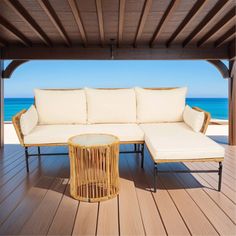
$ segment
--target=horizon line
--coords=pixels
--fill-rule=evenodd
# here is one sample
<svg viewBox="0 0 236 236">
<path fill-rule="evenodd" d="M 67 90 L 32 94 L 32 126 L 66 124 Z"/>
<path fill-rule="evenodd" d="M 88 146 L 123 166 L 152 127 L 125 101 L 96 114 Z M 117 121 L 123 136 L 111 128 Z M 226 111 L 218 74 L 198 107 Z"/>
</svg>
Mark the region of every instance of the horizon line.
<svg viewBox="0 0 236 236">
<path fill-rule="evenodd" d="M 228 97 L 185 97 L 187 98 L 191 98 L 189 99 L 194 98 L 208 98 L 212 99 L 217 98 L 228 99 Z M 4 97 L 4 99 L 8 99 L 11 98 L 9 99 L 13 98 L 18 99 L 18 98 L 25 99 L 34 99 L 34 97 Z"/>
</svg>

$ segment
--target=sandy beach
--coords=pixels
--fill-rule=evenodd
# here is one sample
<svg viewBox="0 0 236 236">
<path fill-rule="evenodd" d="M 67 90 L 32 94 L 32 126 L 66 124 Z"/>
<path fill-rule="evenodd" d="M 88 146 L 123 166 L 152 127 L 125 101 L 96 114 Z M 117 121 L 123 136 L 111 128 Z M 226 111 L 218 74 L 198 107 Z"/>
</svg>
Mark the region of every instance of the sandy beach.
<svg viewBox="0 0 236 236">
<path fill-rule="evenodd" d="M 225 143 L 227 142 L 228 130 L 228 125 L 222 124 L 224 125 L 220 125 L 210 124 L 208 127 L 206 134 L 211 137 L 215 140 L 219 142 Z M 19 142 L 14 128 L 12 124 L 10 123 L 5 123 L 4 128 L 5 129 L 4 131 L 5 143 L 8 144 L 19 144 Z"/>
</svg>

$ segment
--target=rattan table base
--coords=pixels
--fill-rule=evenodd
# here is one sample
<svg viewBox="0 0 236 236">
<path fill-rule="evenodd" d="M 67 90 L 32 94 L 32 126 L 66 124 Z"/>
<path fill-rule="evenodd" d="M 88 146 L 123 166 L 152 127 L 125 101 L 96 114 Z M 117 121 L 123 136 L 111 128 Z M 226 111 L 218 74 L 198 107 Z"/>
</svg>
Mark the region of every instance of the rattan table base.
<svg viewBox="0 0 236 236">
<path fill-rule="evenodd" d="M 119 172 L 118 168 L 119 156 L 119 141 L 117 137 L 111 135 L 101 134 L 85 134 L 83 135 L 79 135 L 71 138 L 68 143 L 69 147 L 70 165 L 70 192 L 72 197 L 79 200 L 83 201 L 92 202 L 96 202 L 109 199 L 114 197 L 118 195 L 119 189 Z"/>
</svg>

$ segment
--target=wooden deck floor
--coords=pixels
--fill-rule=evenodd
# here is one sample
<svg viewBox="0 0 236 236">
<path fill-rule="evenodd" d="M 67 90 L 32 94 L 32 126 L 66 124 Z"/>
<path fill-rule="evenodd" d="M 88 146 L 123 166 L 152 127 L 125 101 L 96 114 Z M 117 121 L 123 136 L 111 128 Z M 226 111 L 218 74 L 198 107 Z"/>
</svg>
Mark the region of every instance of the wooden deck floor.
<svg viewBox="0 0 236 236">
<path fill-rule="evenodd" d="M 33 156 L 30 160 L 30 175 L 26 174 L 23 150 L 19 145 L 6 145 L 0 159 L 0 235 L 95 235 L 168 235 L 236 235 L 236 155 L 236 147 L 225 146 L 227 154 L 224 163 L 222 193 L 216 192 L 218 177 L 216 173 L 203 174 L 161 174 L 158 179 L 158 193 L 153 193 L 149 190 L 152 185 L 152 163 L 146 151 L 145 157 L 145 170 L 140 170 L 140 158 L 132 154 L 121 154 L 120 159 L 120 176 L 121 190 L 118 198 L 98 203 L 92 203 L 78 202 L 70 197 L 68 181 L 69 173 L 69 164 L 68 157 L 57 156 L 37 158 Z M 161 169 L 171 169 L 175 168 L 182 169 L 188 168 L 193 169 L 203 169 L 218 168 L 216 164 L 212 163 L 184 164 L 162 164 Z M 54 152 L 62 148 L 45 148 L 44 151 Z M 123 149 L 128 149 L 133 147 L 124 145 Z"/>
</svg>

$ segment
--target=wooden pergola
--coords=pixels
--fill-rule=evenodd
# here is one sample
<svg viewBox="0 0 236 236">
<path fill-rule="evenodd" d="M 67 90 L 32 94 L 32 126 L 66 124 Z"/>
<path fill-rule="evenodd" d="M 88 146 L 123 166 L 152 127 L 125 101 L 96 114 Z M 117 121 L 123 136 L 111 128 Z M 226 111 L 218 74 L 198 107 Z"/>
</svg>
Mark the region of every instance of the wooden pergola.
<svg viewBox="0 0 236 236">
<path fill-rule="evenodd" d="M 3 133 L 4 127 L 4 79 L 9 78 L 15 69 L 21 64 L 30 60 L 66 60 L 70 59 L 77 60 L 172 60 L 206 60 L 215 66 L 225 79 L 229 80 L 229 141 L 230 145 L 236 145 L 236 56 L 235 50 L 236 22 L 236 0 L 231 0 L 0 0 L 0 100 L 1 104 L 0 117 L 0 142 L 2 147 L 4 143 Z M 3 64 L 4 60 L 13 60 L 5 69 Z M 229 66 L 225 65 L 221 60 L 229 60 Z"/>
</svg>

